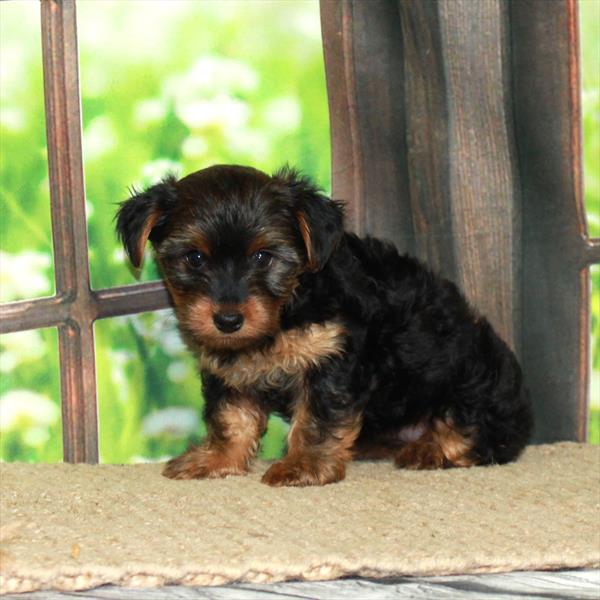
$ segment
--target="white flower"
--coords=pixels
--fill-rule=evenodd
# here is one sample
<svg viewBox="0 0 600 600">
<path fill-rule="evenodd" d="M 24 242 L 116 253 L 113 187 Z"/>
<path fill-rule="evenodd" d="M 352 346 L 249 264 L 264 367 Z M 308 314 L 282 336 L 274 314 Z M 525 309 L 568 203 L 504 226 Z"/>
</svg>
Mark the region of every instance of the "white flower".
<svg viewBox="0 0 600 600">
<path fill-rule="evenodd" d="M 209 149 L 209 145 L 207 141 L 202 137 L 198 136 L 190 136 L 185 139 L 182 145 L 181 150 L 183 154 L 186 158 L 195 158 L 203 155 L 207 153 Z"/>
<path fill-rule="evenodd" d="M 57 421 L 60 412 L 58 406 L 46 396 L 26 389 L 16 389 L 3 394 L 0 398 L 0 431 L 8 431 L 14 428 L 22 422 L 39 427 L 47 427 L 53 424 Z"/>
<path fill-rule="evenodd" d="M 193 409 L 185 407 L 170 407 L 156 411 L 146 416 L 142 422 L 142 432 L 147 436 L 152 437 L 162 435 L 169 435 L 173 437 L 184 437 L 198 430 L 200 424 L 197 412 Z"/>
<path fill-rule="evenodd" d="M 311 41 L 321 39 L 321 24 L 318 10 L 316 11 L 307 11 L 303 10 L 297 12 L 290 20 L 290 25 L 295 28 L 297 32 L 303 35 Z"/>
<path fill-rule="evenodd" d="M 592 369 L 590 377 L 590 406 L 596 408 L 600 408 L 600 371 Z"/>
<path fill-rule="evenodd" d="M 162 330 L 160 336 L 160 341 L 162 349 L 170 356 L 174 356 L 184 354 L 186 351 L 186 347 L 177 328 L 175 326 L 170 314 L 168 319 L 165 320 L 162 324 Z M 170 323 L 172 326 L 168 327 Z"/>
<path fill-rule="evenodd" d="M 9 302 L 14 300 L 31 298 L 50 293 L 50 281 L 44 272 L 51 266 L 51 260 L 48 254 L 31 251 L 25 251 L 17 254 L 13 254 L 5 252 L 0 252 L 0 302 Z"/>
<path fill-rule="evenodd" d="M 137 126 L 142 126 L 163 121 L 167 112 L 167 106 L 163 99 L 157 98 L 152 98 L 139 101 L 134 108 L 134 120 Z"/>
<path fill-rule="evenodd" d="M 32 446 L 41 446 L 50 440 L 50 433 L 47 428 L 35 426 L 26 430 L 23 436 L 23 440 L 27 445 Z"/>
<path fill-rule="evenodd" d="M 192 129 L 211 127 L 220 127 L 221 129 L 234 130 L 246 124 L 250 114 L 250 109 L 247 103 L 241 100 L 222 93 L 210 99 L 177 99 L 175 108 L 176 114 L 184 124 Z"/>
<path fill-rule="evenodd" d="M 248 156 L 251 157 L 255 164 L 259 164 L 267 160 L 270 153 L 271 143 L 267 136 L 261 131 L 253 129 L 241 128 L 235 131 L 231 130 L 226 140 L 227 147 L 230 152 L 236 155 Z"/>
<path fill-rule="evenodd" d="M 91 120 L 84 132 L 83 137 L 83 146 L 86 159 L 93 160 L 101 157 L 114 148 L 117 142 L 117 136 L 114 126 L 110 117 L 103 115 Z"/>
<path fill-rule="evenodd" d="M 20 108 L 15 106 L 4 106 L 0 112 L 0 124 L 8 130 L 14 132 L 19 132 L 24 128 L 26 120 L 24 111 Z"/>
<path fill-rule="evenodd" d="M 131 353 L 121 350 L 110 350 L 107 352 L 111 365 L 111 379 L 120 392 L 120 397 L 124 400 L 129 397 L 129 380 L 126 374 L 125 367 L 134 357 Z"/>
<path fill-rule="evenodd" d="M 168 79 L 165 85 L 165 91 L 167 95 L 174 99 L 182 98 L 186 100 L 191 100 L 201 97 L 209 97 L 223 93 L 248 93 L 257 89 L 259 82 L 259 77 L 256 71 L 248 65 L 240 61 L 219 56 L 204 56 L 199 58 L 191 68 L 185 72 L 174 76 Z"/>
<path fill-rule="evenodd" d="M 265 109 L 264 116 L 266 122 L 269 126 L 277 131 L 285 133 L 291 132 L 297 130 L 300 124 L 302 113 L 299 101 L 294 97 L 281 97 L 271 101 L 267 105 Z"/>
<path fill-rule="evenodd" d="M 168 174 L 175 174 L 182 172 L 182 166 L 180 163 L 164 158 L 159 158 L 145 164 L 142 169 L 141 180 L 135 187 L 140 188 L 144 188 L 156 183 L 164 178 Z"/>
<path fill-rule="evenodd" d="M 167 376 L 170 381 L 174 383 L 180 383 L 186 379 L 190 372 L 188 364 L 182 361 L 173 361 L 167 368 Z"/>
<path fill-rule="evenodd" d="M 153 313 L 135 315 L 123 318 L 131 322 L 137 334 L 153 343 L 159 344 L 166 354 L 170 356 L 177 356 L 186 352 L 186 347 L 180 336 L 173 313 L 172 309 L 164 309 Z"/>
<path fill-rule="evenodd" d="M 3 335 L 0 339 L 0 344 L 2 348 L 0 355 L 0 373 L 9 373 L 21 364 L 41 359 L 45 353 L 45 348 L 41 334 L 38 330 L 30 330 Z"/>
</svg>

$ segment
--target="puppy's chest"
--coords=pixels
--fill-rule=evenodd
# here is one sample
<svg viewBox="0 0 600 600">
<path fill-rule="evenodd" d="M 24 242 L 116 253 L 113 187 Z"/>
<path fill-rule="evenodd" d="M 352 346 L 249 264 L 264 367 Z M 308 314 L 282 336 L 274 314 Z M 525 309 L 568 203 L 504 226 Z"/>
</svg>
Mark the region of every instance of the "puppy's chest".
<svg viewBox="0 0 600 600">
<path fill-rule="evenodd" d="M 345 334 L 342 326 L 334 321 L 323 324 L 313 324 L 306 327 L 284 331 L 278 334 L 272 345 L 265 349 L 241 353 L 226 363 L 218 356 L 210 352 L 202 352 L 200 360 L 200 367 L 202 371 L 210 373 L 222 379 L 228 387 L 241 391 L 249 390 L 262 391 L 285 388 L 297 384 L 309 369 L 317 367 L 324 361 L 342 353 Z"/>
</svg>

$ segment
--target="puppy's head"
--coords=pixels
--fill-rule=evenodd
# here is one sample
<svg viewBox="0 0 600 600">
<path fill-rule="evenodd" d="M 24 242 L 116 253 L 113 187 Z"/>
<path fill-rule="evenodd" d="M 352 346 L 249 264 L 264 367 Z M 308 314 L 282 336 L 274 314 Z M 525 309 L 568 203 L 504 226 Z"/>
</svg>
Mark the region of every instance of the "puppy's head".
<svg viewBox="0 0 600 600">
<path fill-rule="evenodd" d="M 342 210 L 339 204 L 327 198 L 308 180 L 287 167 L 271 177 L 249 167 L 217 165 L 194 173 L 178 181 L 171 177 L 122 203 L 117 215 L 117 231 L 134 266 L 140 267 L 146 242 L 151 240 L 165 282 L 170 292 L 182 330 L 199 344 L 212 349 L 240 349 L 251 346 L 278 332 L 281 309 L 289 299 L 302 273 L 318 271 L 323 268 L 342 235 Z"/>
</svg>

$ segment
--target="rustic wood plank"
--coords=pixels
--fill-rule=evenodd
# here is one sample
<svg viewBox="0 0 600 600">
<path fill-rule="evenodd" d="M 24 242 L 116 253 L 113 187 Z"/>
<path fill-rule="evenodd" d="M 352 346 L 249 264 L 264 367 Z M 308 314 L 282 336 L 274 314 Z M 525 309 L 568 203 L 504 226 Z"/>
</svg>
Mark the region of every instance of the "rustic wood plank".
<svg viewBox="0 0 600 600">
<path fill-rule="evenodd" d="M 536 441 L 586 438 L 589 317 L 589 285 L 587 267 L 598 255 L 598 243 L 587 239 L 581 191 L 581 161 L 576 0 L 479 0 L 372 0 L 368 2 L 330 0 L 322 3 L 323 34 L 341 36 L 345 43 L 325 45 L 326 65 L 344 64 L 344 69 L 328 69 L 328 93 L 346 98 L 346 105 L 339 98 L 331 118 L 334 163 L 343 154 L 347 169 L 334 172 L 333 188 L 345 192 L 356 231 L 388 238 L 460 285 L 521 358 L 537 417 Z M 343 106 L 353 106 L 349 120 Z M 351 137 L 341 130 L 351 124 Z M 342 144 L 351 139 L 352 151 Z"/>
<path fill-rule="evenodd" d="M 518 347 L 517 331 L 520 324 L 515 322 L 519 313 L 520 210 L 512 123 L 510 79 L 508 75 L 508 5 L 500 0 L 440 0 L 439 5 L 440 37 L 444 52 L 448 110 L 449 162 L 448 178 L 457 281 L 467 296 L 490 320 L 502 337 L 513 347 Z"/>
<path fill-rule="evenodd" d="M 503 91 L 507 82 L 507 6 L 502 0 L 398 1 L 374 0 L 370 2 L 326 2 L 322 5 L 325 39 L 334 31 L 349 40 L 345 45 L 325 47 L 326 64 L 337 64 L 346 46 L 352 50 L 342 58 L 353 63 L 344 69 L 353 75 L 342 80 L 340 71 L 328 71 L 328 94 L 347 97 L 354 108 L 350 116 L 353 150 L 347 171 L 334 173 L 334 190 L 346 191 L 351 214 L 360 221 L 351 223 L 357 231 L 393 240 L 400 249 L 420 257 L 436 270 L 460 284 L 470 299 L 486 314 L 508 342 L 517 346 L 514 304 L 519 277 L 518 252 L 519 229 L 518 190 L 514 180 L 514 149 L 508 93 Z M 340 102 L 331 116 L 334 165 L 338 154 L 348 155 L 348 126 Z M 336 31 L 331 21 L 341 22 Z"/>
<path fill-rule="evenodd" d="M 531 389 L 537 417 L 536 436 L 538 440 L 585 439 L 587 420 L 587 375 L 589 352 L 589 276 L 581 261 L 586 232 L 582 195 L 577 20 L 577 6 L 575 0 L 525 0 L 509 4 L 512 45 L 513 93 L 519 168 L 523 198 L 522 205 L 523 255 L 522 320 L 523 366 Z"/>
<path fill-rule="evenodd" d="M 455 258 L 451 207 L 448 202 L 450 193 L 448 182 L 450 164 L 449 107 L 447 101 L 447 80 L 445 72 L 444 53 L 440 31 L 440 16 L 437 3 L 432 2 L 412 3 L 400 2 L 399 6 L 404 58 L 405 81 L 404 86 L 404 110 L 406 114 L 406 161 L 409 191 L 408 195 L 415 239 L 411 251 L 447 277 L 454 280 L 458 280 L 458 271 Z"/>
<path fill-rule="evenodd" d="M 362 190 L 361 147 L 357 132 L 358 122 L 355 88 L 353 49 L 351 30 L 352 24 L 352 3 L 348 0 L 320 2 L 323 43 L 328 94 L 328 101 L 330 117 L 336 123 L 336 127 L 331 129 L 332 161 L 332 197 L 346 200 L 346 221 L 349 227 L 359 233 L 363 234 L 364 206 Z"/>
</svg>

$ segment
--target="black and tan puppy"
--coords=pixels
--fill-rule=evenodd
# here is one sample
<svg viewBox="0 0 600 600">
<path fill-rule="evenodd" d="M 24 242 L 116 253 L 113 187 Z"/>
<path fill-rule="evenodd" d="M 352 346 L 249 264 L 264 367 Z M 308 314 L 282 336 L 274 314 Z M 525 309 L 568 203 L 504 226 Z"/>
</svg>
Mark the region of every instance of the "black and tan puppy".
<svg viewBox="0 0 600 600">
<path fill-rule="evenodd" d="M 320 485 L 344 479 L 345 463 L 354 458 L 391 458 L 401 468 L 424 469 L 503 463 L 515 459 L 528 440 L 533 420 L 516 358 L 486 320 L 471 309 L 455 285 L 434 275 L 415 259 L 401 255 L 389 244 L 344 232 L 342 207 L 293 170 L 285 169 L 271 177 L 255 169 L 238 166 L 212 166 L 181 179 L 169 178 L 124 202 L 118 211 L 117 230 L 134 265 L 139 267 L 147 239 L 151 240 L 185 340 L 198 356 L 203 385 L 208 436 L 203 444 L 170 461 L 163 472 L 167 477 L 184 479 L 241 475 L 248 471 L 271 411 L 291 420 L 287 455 L 268 469 L 262 479 L 269 485 Z"/>
</svg>

